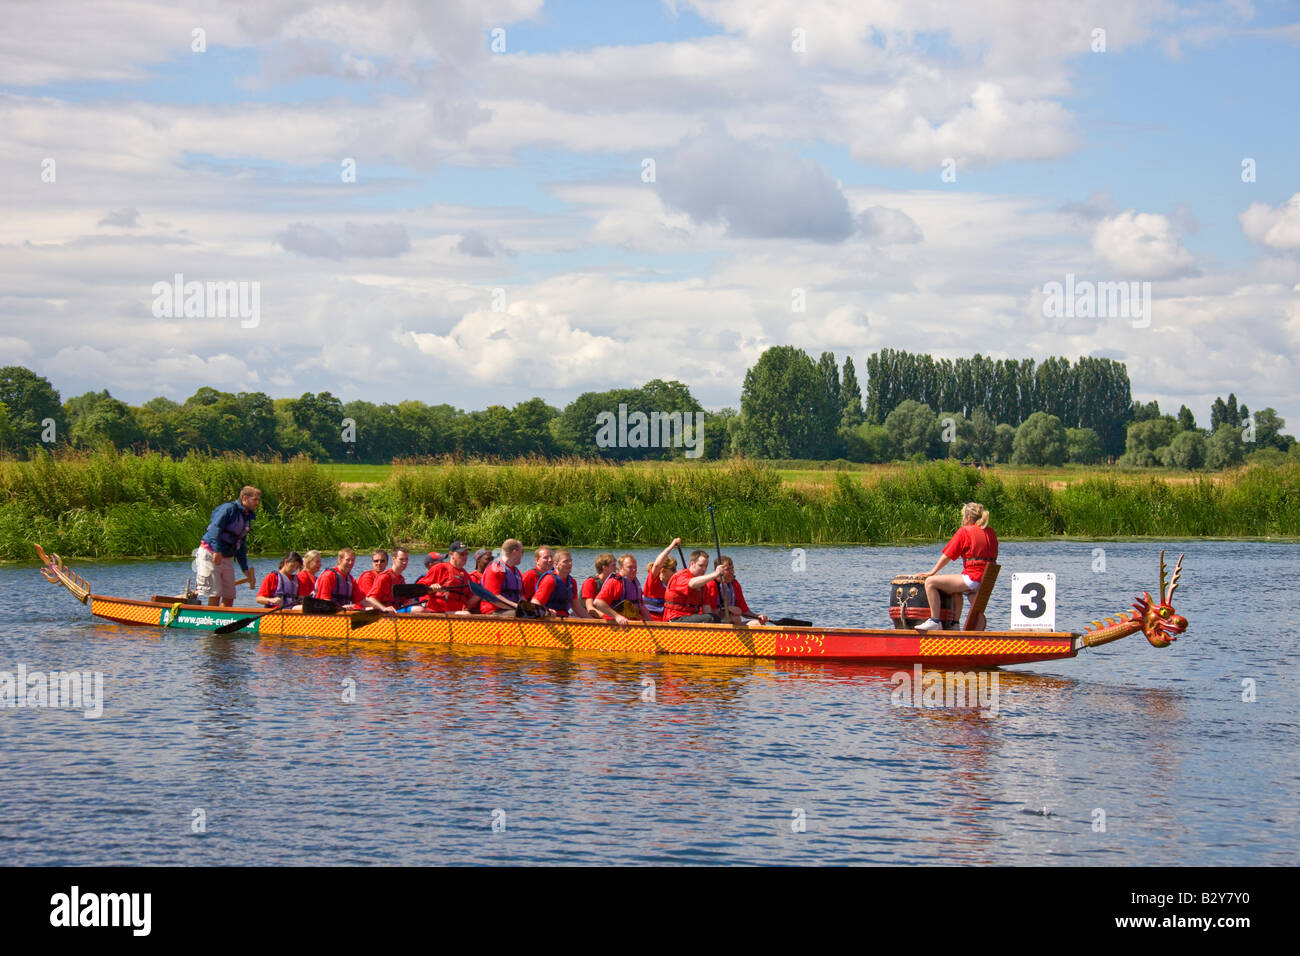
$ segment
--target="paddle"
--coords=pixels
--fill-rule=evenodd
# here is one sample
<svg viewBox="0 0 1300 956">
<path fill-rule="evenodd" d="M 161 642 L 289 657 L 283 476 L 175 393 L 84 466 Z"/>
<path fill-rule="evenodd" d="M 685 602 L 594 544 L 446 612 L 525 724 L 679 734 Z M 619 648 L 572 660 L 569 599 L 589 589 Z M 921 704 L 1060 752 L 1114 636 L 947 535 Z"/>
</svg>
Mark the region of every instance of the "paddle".
<svg viewBox="0 0 1300 956">
<path fill-rule="evenodd" d="M 813 622 L 792 618 L 782 618 L 770 622 L 777 626 L 798 626 L 811 627 Z M 716 554 L 720 564 L 721 561 L 720 545 L 713 505 L 709 503 L 708 508 L 710 515 L 715 543 Z M 757 619 L 760 615 L 746 614 L 741 616 L 751 619 Z M 721 586 L 719 586 L 719 595 L 721 596 Z"/>
<path fill-rule="evenodd" d="M 718 562 L 721 563 L 721 555 L 719 539 L 714 510 L 714 506 L 710 502 L 708 509 L 712 525 L 713 535 L 715 539 L 715 551 Z"/>
<path fill-rule="evenodd" d="M 402 598 L 415 597 L 452 591 L 457 592 L 469 592 L 482 600 L 495 605 L 499 601 L 509 604 L 509 600 L 492 592 L 476 582 L 471 581 L 465 586 L 446 586 L 435 592 L 430 586 L 421 585 L 417 583 L 394 586 L 394 596 Z M 547 616 L 545 610 L 532 602 L 521 600 L 513 605 L 519 617 L 536 618 Z"/>
<path fill-rule="evenodd" d="M 224 635 L 241 630 L 255 622 L 260 620 L 288 610 L 289 606 L 281 606 L 269 612 L 265 612 L 258 615 L 237 619 L 213 630 L 213 634 Z"/>
</svg>

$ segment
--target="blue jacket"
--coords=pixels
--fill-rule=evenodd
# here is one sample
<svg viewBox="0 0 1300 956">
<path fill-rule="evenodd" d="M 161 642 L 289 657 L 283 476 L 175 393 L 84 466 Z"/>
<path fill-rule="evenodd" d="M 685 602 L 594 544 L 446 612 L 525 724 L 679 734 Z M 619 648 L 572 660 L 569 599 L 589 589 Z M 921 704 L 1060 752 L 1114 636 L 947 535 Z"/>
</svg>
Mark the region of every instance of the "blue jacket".
<svg viewBox="0 0 1300 956">
<path fill-rule="evenodd" d="M 235 559 L 244 571 L 248 570 L 246 539 L 254 515 L 243 507 L 237 500 L 218 506 L 212 513 L 209 525 L 202 539 L 213 551 Z"/>
</svg>

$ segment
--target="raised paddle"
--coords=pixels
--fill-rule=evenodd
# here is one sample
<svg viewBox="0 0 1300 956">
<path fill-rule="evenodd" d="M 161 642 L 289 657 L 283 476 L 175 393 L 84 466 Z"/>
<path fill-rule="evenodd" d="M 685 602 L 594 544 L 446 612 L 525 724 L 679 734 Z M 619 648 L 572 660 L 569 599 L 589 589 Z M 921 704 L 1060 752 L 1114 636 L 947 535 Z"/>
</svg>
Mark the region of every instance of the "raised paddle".
<svg viewBox="0 0 1300 956">
<path fill-rule="evenodd" d="M 719 538 L 714 511 L 714 506 L 710 502 L 708 509 L 710 516 L 715 544 L 715 550 L 718 561 L 721 562 L 721 555 Z"/>
</svg>

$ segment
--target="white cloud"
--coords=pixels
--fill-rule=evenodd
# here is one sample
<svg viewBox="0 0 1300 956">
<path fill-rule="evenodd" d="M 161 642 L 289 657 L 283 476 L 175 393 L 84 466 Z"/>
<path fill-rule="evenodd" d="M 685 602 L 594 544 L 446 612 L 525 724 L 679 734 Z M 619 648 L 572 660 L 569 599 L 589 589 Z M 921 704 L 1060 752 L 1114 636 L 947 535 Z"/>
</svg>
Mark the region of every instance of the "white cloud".
<svg viewBox="0 0 1300 956">
<path fill-rule="evenodd" d="M 846 197 L 834 179 L 817 163 L 758 143 L 744 143 L 718 130 L 685 144 L 658 165 L 658 191 L 668 205 L 685 212 L 698 223 L 724 223 L 730 236 L 758 238 L 800 238 L 826 242 L 840 241 L 851 235 L 855 227 Z"/>
<path fill-rule="evenodd" d="M 1253 203 L 1239 215 L 1239 219 L 1244 233 L 1254 242 L 1272 249 L 1283 251 L 1300 249 L 1300 191 L 1275 209 L 1264 203 Z"/>
<path fill-rule="evenodd" d="M 1197 274 L 1194 257 L 1184 246 L 1168 218 L 1162 215 L 1128 210 L 1099 222 L 1093 233 L 1093 250 L 1106 265 L 1123 275 L 1144 279 L 1175 278 Z"/>
</svg>

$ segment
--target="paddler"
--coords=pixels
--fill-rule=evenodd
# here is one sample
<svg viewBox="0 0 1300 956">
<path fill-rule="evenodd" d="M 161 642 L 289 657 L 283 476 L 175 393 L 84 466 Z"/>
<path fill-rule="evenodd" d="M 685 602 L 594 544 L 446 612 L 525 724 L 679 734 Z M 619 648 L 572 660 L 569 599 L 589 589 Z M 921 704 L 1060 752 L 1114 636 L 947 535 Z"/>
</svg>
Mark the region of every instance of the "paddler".
<svg viewBox="0 0 1300 956">
<path fill-rule="evenodd" d="M 376 549 L 372 554 L 372 566 L 359 574 L 356 580 L 358 591 L 356 597 L 359 606 L 364 606 L 362 603 L 375 585 L 376 579 L 386 571 L 389 558 L 388 552 L 383 549 Z"/>
<path fill-rule="evenodd" d="M 624 614 L 631 613 L 633 607 L 639 620 L 649 619 L 643 603 L 641 590 L 637 577 L 637 560 L 632 554 L 623 554 L 618 561 L 618 573 L 608 576 L 597 596 L 592 603 L 596 611 L 607 620 L 612 620 L 620 626 L 626 626 L 630 619 Z"/>
<path fill-rule="evenodd" d="M 366 585 L 362 585 L 360 578 L 357 585 L 358 593 L 361 597 L 360 607 L 395 613 L 397 609 L 397 603 L 394 599 L 393 588 L 396 583 L 404 583 L 404 578 L 387 568 L 388 558 L 387 550 L 377 549 L 372 557 L 375 567 L 361 577 L 372 575 Z M 396 548 L 394 553 L 402 555 L 401 566 L 405 568 L 408 556 L 405 551 Z"/>
<path fill-rule="evenodd" d="M 350 573 L 357 557 L 353 549 L 345 547 L 339 551 L 335 567 L 325 570 L 317 579 L 315 588 L 312 596 L 321 600 L 329 600 L 345 608 L 355 608 L 357 585 Z"/>
<path fill-rule="evenodd" d="M 722 623 L 730 623 L 738 626 L 744 624 L 751 627 L 757 627 L 767 624 L 769 619 L 766 615 L 754 615 L 746 601 L 739 581 L 735 578 L 734 565 L 730 557 L 722 554 L 715 565 L 723 570 L 723 576 L 706 586 L 706 600 L 716 609 L 715 613 Z"/>
<path fill-rule="evenodd" d="M 409 551 L 401 547 L 395 547 L 393 551 L 392 562 L 386 573 L 389 579 L 387 591 L 391 603 L 397 611 L 402 611 L 410 609 L 414 603 L 411 599 L 404 598 L 400 599 L 395 598 L 393 588 L 406 583 L 404 573 L 409 563 Z"/>
<path fill-rule="evenodd" d="M 254 586 L 255 573 L 247 561 L 246 539 L 256 510 L 260 504 L 261 492 L 256 487 L 246 486 L 241 489 L 237 500 L 220 505 L 211 513 L 210 522 L 195 553 L 196 589 L 199 599 L 207 597 L 209 606 L 233 605 L 236 592 L 236 581 L 234 575 L 234 563 L 238 563 L 245 576 L 243 580 Z"/>
<path fill-rule="evenodd" d="M 964 505 L 962 511 L 962 524 L 944 548 L 941 556 L 932 570 L 923 575 L 931 617 L 916 626 L 916 630 L 927 631 L 943 628 L 939 616 L 941 605 L 941 593 L 955 594 L 955 612 L 959 621 L 963 595 L 973 596 L 978 592 L 987 565 L 998 560 L 998 540 L 993 530 L 988 527 L 990 515 L 981 503 L 970 502 Z M 962 574 L 941 575 L 937 572 L 950 561 L 963 558 Z M 979 629 L 980 622 L 973 622 L 973 626 Z"/>
<path fill-rule="evenodd" d="M 518 539 L 508 539 L 503 542 L 500 556 L 485 568 L 482 584 L 485 589 L 503 598 L 512 605 L 523 599 L 522 590 L 522 576 L 517 568 L 522 559 L 523 545 Z M 485 600 L 480 602 L 480 613 L 504 616 L 512 616 L 515 612 L 513 608 L 503 609 Z"/>
<path fill-rule="evenodd" d="M 256 602 L 267 607 L 282 607 L 296 610 L 300 597 L 300 584 L 298 576 L 302 568 L 303 558 L 294 550 L 279 561 L 278 570 L 267 575 L 263 581 L 256 597 Z"/>
<path fill-rule="evenodd" d="M 671 557 L 671 552 L 681 544 L 681 538 L 675 538 L 648 567 L 646 580 L 643 589 L 643 601 L 651 620 L 663 621 L 665 586 L 677 569 L 676 560 Z"/>
<path fill-rule="evenodd" d="M 664 621 L 684 623 L 706 622 L 712 623 L 714 619 L 712 606 L 707 604 L 704 590 L 708 584 L 725 574 L 722 566 L 709 573 L 708 566 L 709 554 L 703 550 L 692 551 L 687 567 L 676 572 L 666 585 Z"/>
<path fill-rule="evenodd" d="M 554 568 L 554 553 L 550 547 L 542 546 L 535 550 L 535 566 L 524 573 L 523 578 L 522 592 L 525 599 L 532 601 L 540 577 Z"/>
<path fill-rule="evenodd" d="M 482 585 L 482 574 L 495 557 L 490 549 L 482 548 L 475 553 L 474 560 L 474 569 L 470 574 L 471 579 L 478 584 Z"/>
<path fill-rule="evenodd" d="M 573 560 L 571 552 L 567 549 L 558 549 L 553 554 L 553 566 L 540 576 L 532 600 L 547 609 L 548 613 L 561 617 L 572 617 L 585 618 L 589 616 L 584 603 L 581 598 L 579 588 L 571 575 Z"/>
<path fill-rule="evenodd" d="M 594 560 L 595 575 L 584 580 L 581 591 L 581 596 L 589 616 L 595 617 L 599 615 L 594 606 L 594 601 L 605 581 L 613 573 L 615 566 L 615 556 L 611 553 L 606 552 L 598 555 Z"/>
<path fill-rule="evenodd" d="M 428 586 L 433 590 L 425 599 L 424 610 L 435 613 L 454 613 L 464 615 L 471 613 L 468 609 L 472 596 L 469 589 L 470 575 L 465 569 L 469 553 L 468 547 L 462 541 L 453 541 L 447 549 L 447 560 L 435 563 L 424 577 L 420 578 L 418 583 Z"/>
<path fill-rule="evenodd" d="M 299 589 L 299 595 L 311 595 L 314 590 L 316 577 L 319 573 L 322 562 L 320 552 L 316 550 L 310 550 L 303 555 L 303 569 L 298 573 Z"/>
</svg>

